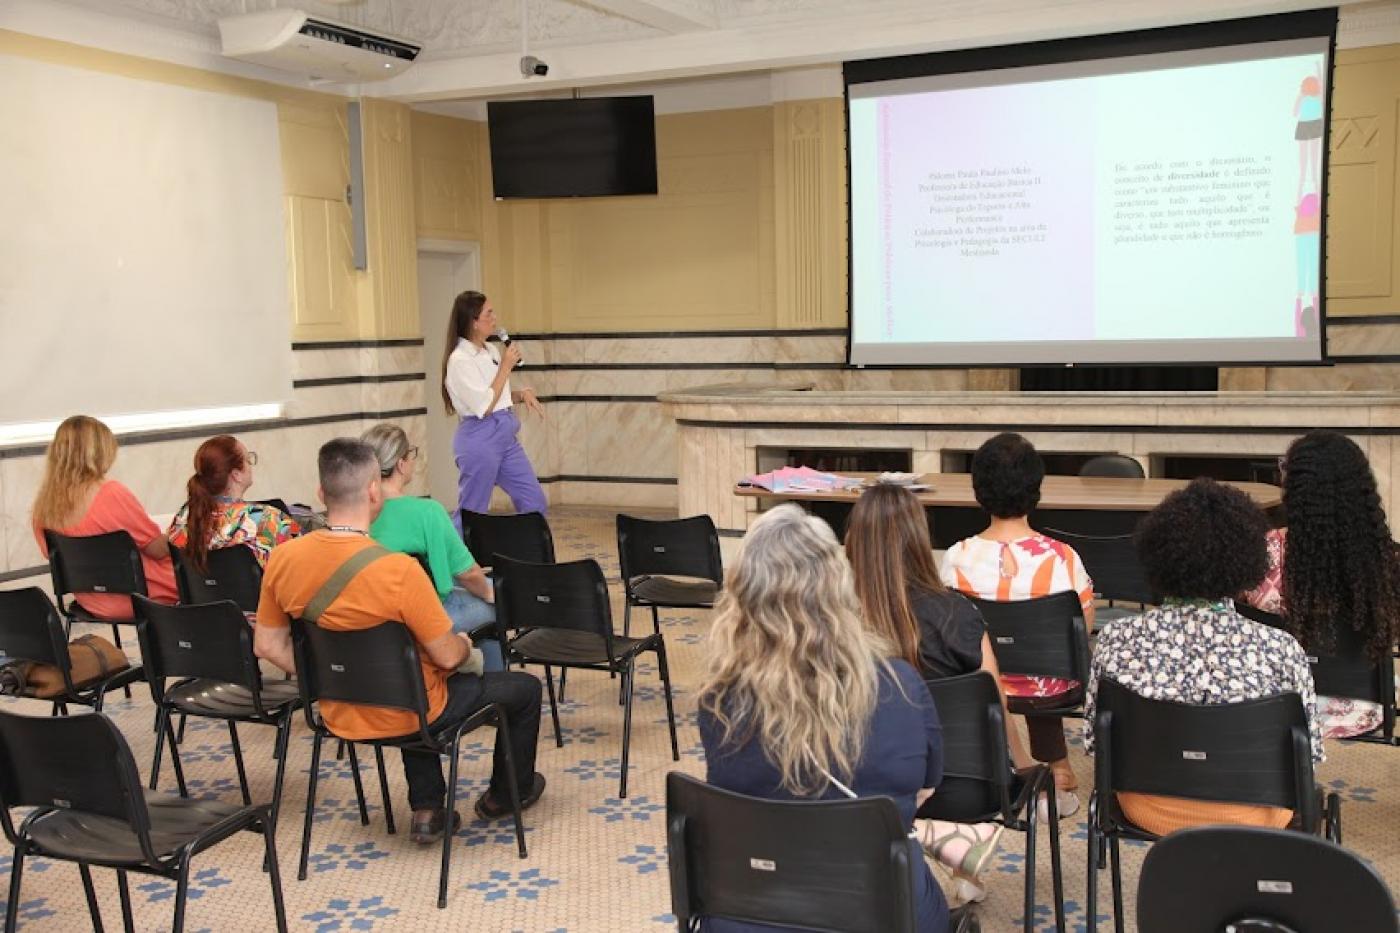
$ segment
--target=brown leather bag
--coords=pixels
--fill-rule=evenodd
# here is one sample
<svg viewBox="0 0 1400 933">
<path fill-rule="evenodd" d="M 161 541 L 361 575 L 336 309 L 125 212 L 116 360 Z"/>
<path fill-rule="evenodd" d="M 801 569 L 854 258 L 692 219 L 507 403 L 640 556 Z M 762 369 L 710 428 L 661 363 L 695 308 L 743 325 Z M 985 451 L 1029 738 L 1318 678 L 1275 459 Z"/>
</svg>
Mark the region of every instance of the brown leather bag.
<svg viewBox="0 0 1400 933">
<path fill-rule="evenodd" d="M 72 683 L 77 686 L 85 686 L 105 679 L 113 674 L 129 668 L 130 664 L 124 652 L 111 642 L 99 635 L 89 634 L 75 639 L 68 644 Z M 66 692 L 62 672 L 54 665 L 34 663 L 28 666 L 24 676 L 26 695 L 41 699 L 50 699 L 61 696 Z"/>
</svg>

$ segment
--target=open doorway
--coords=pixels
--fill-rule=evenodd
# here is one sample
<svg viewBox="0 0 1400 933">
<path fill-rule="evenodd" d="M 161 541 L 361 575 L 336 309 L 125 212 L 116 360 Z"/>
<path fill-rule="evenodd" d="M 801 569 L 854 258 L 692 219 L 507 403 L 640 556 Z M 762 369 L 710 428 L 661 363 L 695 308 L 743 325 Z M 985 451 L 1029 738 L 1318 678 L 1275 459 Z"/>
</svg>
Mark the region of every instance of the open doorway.
<svg viewBox="0 0 1400 933">
<path fill-rule="evenodd" d="M 452 454 L 452 440 L 457 424 L 457 415 L 445 413 L 441 397 L 441 365 L 445 347 L 447 323 L 455 296 L 468 289 L 480 290 L 480 249 L 477 243 L 446 240 L 418 240 L 418 272 L 421 326 L 424 337 L 424 363 L 426 372 L 427 442 L 422 458 L 427 467 L 429 494 L 454 515 L 457 507 L 457 485 L 458 473 Z"/>
</svg>

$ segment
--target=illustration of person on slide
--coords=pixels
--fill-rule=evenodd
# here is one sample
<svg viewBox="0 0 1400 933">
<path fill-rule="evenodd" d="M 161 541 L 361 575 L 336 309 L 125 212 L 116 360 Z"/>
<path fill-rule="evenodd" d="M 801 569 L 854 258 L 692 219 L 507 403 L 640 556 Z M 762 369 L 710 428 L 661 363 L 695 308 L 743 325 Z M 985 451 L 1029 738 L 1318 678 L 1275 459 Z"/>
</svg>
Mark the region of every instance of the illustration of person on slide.
<svg viewBox="0 0 1400 933">
<path fill-rule="evenodd" d="M 1299 174 L 1297 196 L 1300 200 L 1305 190 L 1305 181 L 1311 181 L 1310 191 L 1320 191 L 1321 151 L 1324 124 L 1322 70 L 1319 64 L 1314 75 L 1309 75 L 1302 80 L 1293 108 L 1293 113 L 1297 121 L 1295 135 L 1299 148 Z"/>
<path fill-rule="evenodd" d="M 1320 261 L 1320 199 L 1318 194 L 1311 192 L 1301 197 L 1296 209 L 1294 232 L 1295 236 L 1297 271 L 1297 291 L 1295 301 L 1295 337 L 1308 337 L 1316 334 L 1319 302 L 1318 277 Z"/>
</svg>

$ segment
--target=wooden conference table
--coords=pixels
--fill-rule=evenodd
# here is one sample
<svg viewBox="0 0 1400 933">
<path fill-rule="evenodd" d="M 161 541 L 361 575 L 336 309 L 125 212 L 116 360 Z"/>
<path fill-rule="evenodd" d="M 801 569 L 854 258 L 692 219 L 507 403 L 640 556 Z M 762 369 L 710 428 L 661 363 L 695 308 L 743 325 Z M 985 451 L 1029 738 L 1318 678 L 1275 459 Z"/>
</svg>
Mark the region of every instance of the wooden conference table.
<svg viewBox="0 0 1400 933">
<path fill-rule="evenodd" d="M 1166 495 L 1189 484 L 1187 480 L 1046 475 L 1042 483 L 1040 504 L 1030 517 L 1034 528 L 1057 529 L 1092 535 L 1113 535 L 1129 533 L 1143 515 L 1157 506 Z M 924 474 L 917 481 L 930 488 L 914 493 L 929 512 L 935 547 L 943 548 L 986 527 L 986 518 L 975 500 L 970 473 Z M 737 485 L 734 495 L 778 501 L 798 501 L 812 504 L 814 511 L 832 524 L 838 534 L 843 533 L 846 514 L 860 495 L 860 490 L 802 491 L 771 492 L 757 487 Z M 1231 482 L 1267 511 L 1281 505 L 1281 489 L 1265 483 Z M 875 474 L 852 473 L 843 475 L 873 481 Z"/>
</svg>

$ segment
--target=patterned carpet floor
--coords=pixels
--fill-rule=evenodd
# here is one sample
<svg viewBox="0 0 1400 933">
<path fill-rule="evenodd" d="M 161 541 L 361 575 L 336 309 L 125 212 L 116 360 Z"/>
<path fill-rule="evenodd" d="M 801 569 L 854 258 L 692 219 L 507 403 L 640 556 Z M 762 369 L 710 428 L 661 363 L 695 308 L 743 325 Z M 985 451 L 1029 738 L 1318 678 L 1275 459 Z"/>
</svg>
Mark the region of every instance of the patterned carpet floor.
<svg viewBox="0 0 1400 933">
<path fill-rule="evenodd" d="M 681 761 L 671 762 L 660 684 L 653 662 L 640 667 L 634 711 L 629 798 L 617 799 L 622 718 L 614 681 L 595 673 L 573 672 L 560 712 L 566 744 L 556 749 L 545 710 L 537 766 L 550 780 L 546 795 L 526 816 L 529 859 L 519 860 L 509 819 L 490 824 L 476 820 L 469 806 L 487 783 L 493 734 L 487 729 L 465 737 L 458 784 L 463 826 L 456 835 L 447 909 L 435 908 L 440 848 L 409 843 L 406 791 L 396 752 L 386 754 L 399 835 L 387 834 L 370 755 L 360 757 L 372 822 L 360 825 L 348 762 L 324 761 L 308 880 L 294 880 L 312 743 L 301 721 L 294 730 L 278 842 L 290 928 L 319 931 L 456 930 L 490 931 L 637 931 L 673 929 L 666 868 L 664 777 L 673 767 L 703 777 L 704 759 L 696 727 L 694 692 L 703 662 L 709 613 L 667 612 L 662 620 L 675 686 Z M 1342 795 L 1346 844 L 1374 864 L 1394 891 L 1400 880 L 1400 749 L 1331 742 L 1318 781 Z M 258 838 L 246 833 L 194 859 L 186 929 L 220 931 L 272 929 L 272 904 Z M 88 927 L 86 906 L 75 866 L 30 859 L 24 872 L 19 927 L 29 931 L 64 931 Z M 613 512 L 562 508 L 550 516 L 560 560 L 594 558 L 610 578 L 616 626 L 622 626 Z M 237 801 L 237 779 L 226 729 L 216 722 L 190 720 L 181 753 L 192 794 Z M 1020 930 L 1025 837 L 1008 833 L 988 877 L 991 891 L 979 913 L 984 931 Z M 1071 752 L 1086 807 L 1061 823 L 1069 928 L 1084 929 L 1085 824 L 1090 765 L 1075 741 Z M 108 707 L 131 744 L 143 776 L 148 776 L 153 743 L 151 700 L 139 692 Z M 168 930 L 172 919 L 174 885 L 152 877 L 132 877 L 137 929 Z M 274 772 L 271 729 L 246 727 L 239 730 L 255 801 L 269 800 Z M 1037 868 L 1039 892 L 1035 929 L 1053 929 L 1048 842 L 1042 833 Z M 121 928 L 115 878 L 109 871 L 94 870 L 106 925 Z M 1132 918 L 1137 875 L 1146 846 L 1131 843 L 1124 848 L 1127 915 Z M 7 890 L 12 856 L 0 854 L 0 899 Z M 1105 875 L 1098 910 L 1100 922 L 1112 922 Z M 5 700 L 6 706 L 47 715 L 48 704 Z M 162 788 L 174 791 L 168 755 L 162 773 Z"/>
</svg>

